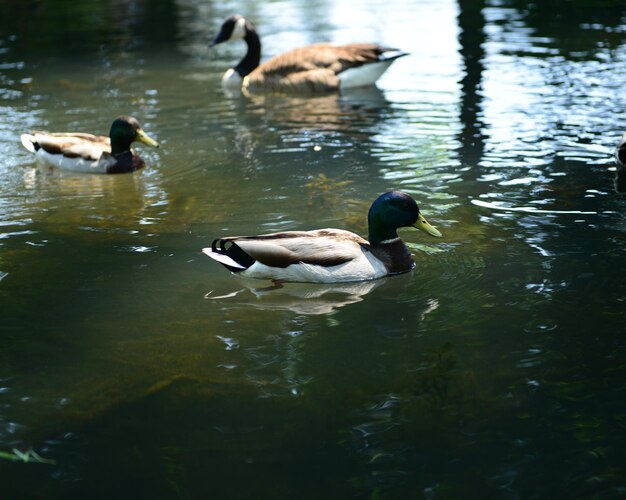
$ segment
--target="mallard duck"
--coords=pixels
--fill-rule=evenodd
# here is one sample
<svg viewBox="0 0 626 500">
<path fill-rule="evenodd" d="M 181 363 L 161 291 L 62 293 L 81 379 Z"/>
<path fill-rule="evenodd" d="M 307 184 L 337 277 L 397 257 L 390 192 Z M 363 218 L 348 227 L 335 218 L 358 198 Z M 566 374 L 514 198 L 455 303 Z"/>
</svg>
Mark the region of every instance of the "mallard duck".
<svg viewBox="0 0 626 500">
<path fill-rule="evenodd" d="M 228 88 L 238 87 L 245 91 L 300 91 L 325 92 L 348 88 L 372 85 L 386 70 L 394 60 L 407 54 L 397 50 L 370 43 L 358 43 L 338 46 L 325 43 L 315 44 L 285 52 L 260 65 L 261 47 L 260 39 L 253 24 L 240 15 L 230 16 L 223 24 L 220 31 L 211 43 L 210 47 L 223 42 L 242 39 L 247 43 L 247 54 L 234 68 L 227 70 L 222 79 L 222 84 Z"/>
<path fill-rule="evenodd" d="M 416 201 L 405 193 L 394 191 L 384 193 L 374 201 L 368 213 L 369 241 L 349 231 L 338 229 L 323 229 L 308 231 L 288 231 L 257 236 L 227 237 L 214 240 L 211 246 L 201 251 L 233 272 L 243 276 L 281 281 L 329 283 L 352 282 L 376 279 L 390 275 L 405 273 L 416 267 L 410 252 L 397 233 L 398 228 L 412 226 L 436 237 L 441 237 L 441 233 L 427 222 L 420 212 Z"/>
<path fill-rule="evenodd" d="M 624 134 L 617 145 L 614 153 L 616 165 L 616 173 L 614 181 L 615 190 L 619 193 L 626 193 L 626 134 Z"/>
<path fill-rule="evenodd" d="M 145 133 L 136 119 L 129 116 L 120 116 L 113 121 L 108 138 L 85 133 L 51 133 L 36 131 L 21 135 L 21 141 L 25 148 L 34 153 L 38 161 L 42 164 L 73 172 L 111 174 L 132 172 L 143 168 L 146 163 L 130 148 L 131 142 L 138 141 L 153 147 L 159 147 L 159 144 Z"/>
</svg>

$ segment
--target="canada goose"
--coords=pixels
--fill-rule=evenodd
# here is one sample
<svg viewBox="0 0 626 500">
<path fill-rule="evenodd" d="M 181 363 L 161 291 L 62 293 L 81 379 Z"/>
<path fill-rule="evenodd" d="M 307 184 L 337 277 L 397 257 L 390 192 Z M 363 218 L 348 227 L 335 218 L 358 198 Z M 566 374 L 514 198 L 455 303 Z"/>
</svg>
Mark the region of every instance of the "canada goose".
<svg viewBox="0 0 626 500">
<path fill-rule="evenodd" d="M 394 191 L 382 194 L 374 201 L 368 213 L 369 241 L 349 231 L 338 229 L 324 229 L 309 231 L 289 231 L 257 236 L 227 237 L 214 240 L 211 247 L 202 249 L 204 253 L 232 271 L 246 277 L 271 279 L 279 281 L 334 283 L 364 281 L 407 272 L 416 267 L 411 254 L 397 233 L 397 228 L 412 226 L 436 237 L 441 237 L 441 233 L 427 222 L 420 212 L 415 200 L 405 193 Z"/>
<path fill-rule="evenodd" d="M 358 43 L 338 46 L 325 43 L 316 44 L 292 50 L 279 55 L 260 65 L 261 45 L 259 37 L 253 24 L 240 15 L 230 16 L 223 24 L 219 32 L 210 45 L 211 47 L 223 42 L 244 39 L 248 48 L 245 57 L 233 68 L 226 71 L 222 79 L 222 84 L 228 88 L 240 88 L 246 91 L 295 91 L 324 92 L 371 85 L 381 76 L 394 60 L 407 54 L 396 49 L 392 49 L 369 43 Z"/>
<path fill-rule="evenodd" d="M 128 116 L 120 116 L 114 120 L 111 126 L 109 137 L 97 136 L 90 134 L 77 132 L 65 133 L 51 133 L 35 131 L 21 135 L 21 141 L 25 148 L 35 154 L 37 161 L 45 165 L 69 171 L 85 173 L 114 174 L 132 172 L 140 169 L 145 166 L 144 160 L 129 147 L 133 141 L 138 141 L 153 147 L 159 147 L 158 143 L 148 136 L 142 129 L 139 123 L 135 118 Z"/>
</svg>

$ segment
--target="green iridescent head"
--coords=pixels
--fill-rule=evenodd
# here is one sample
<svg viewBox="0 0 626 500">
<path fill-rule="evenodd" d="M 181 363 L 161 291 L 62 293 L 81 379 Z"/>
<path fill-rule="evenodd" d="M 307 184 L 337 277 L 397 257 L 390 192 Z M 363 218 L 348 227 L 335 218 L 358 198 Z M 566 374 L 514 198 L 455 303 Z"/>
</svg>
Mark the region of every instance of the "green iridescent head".
<svg viewBox="0 0 626 500">
<path fill-rule="evenodd" d="M 140 124 L 134 117 L 122 115 L 115 119 L 111 127 L 109 135 L 111 142 L 112 154 L 116 155 L 130 150 L 130 146 L 132 142 L 137 141 L 152 147 L 159 147 L 158 143 L 147 135 L 142 129 Z"/>
<path fill-rule="evenodd" d="M 441 237 L 441 233 L 435 228 L 429 224 L 420 212 L 417 204 L 413 198 L 407 194 L 397 191 L 391 191 L 383 194 L 374 201 L 368 213 L 369 237 L 369 242 L 373 245 L 377 245 L 385 241 L 397 238 L 397 229 L 401 227 L 414 227 L 423 231 L 432 236 Z"/>
</svg>

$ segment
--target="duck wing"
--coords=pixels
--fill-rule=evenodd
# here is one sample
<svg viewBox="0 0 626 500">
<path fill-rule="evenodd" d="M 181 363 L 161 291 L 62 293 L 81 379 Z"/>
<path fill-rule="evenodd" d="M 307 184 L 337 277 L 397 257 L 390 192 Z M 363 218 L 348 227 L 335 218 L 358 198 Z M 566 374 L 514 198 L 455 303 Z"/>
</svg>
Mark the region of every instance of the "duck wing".
<svg viewBox="0 0 626 500">
<path fill-rule="evenodd" d="M 343 264 L 361 256 L 364 248 L 369 248 L 368 242 L 359 236 L 351 232 L 337 229 L 325 229 L 313 231 L 295 231 L 275 233 L 258 236 L 230 237 L 215 240 L 210 248 L 205 248 L 203 252 L 233 270 L 247 269 L 255 262 L 259 262 L 269 267 L 284 268 L 292 264 L 303 263 L 328 267 Z"/>
<path fill-rule="evenodd" d="M 83 133 L 50 133 L 33 131 L 31 134 L 26 134 L 22 135 L 22 142 L 26 148 L 32 151 L 36 151 L 42 149 L 50 154 L 57 155 L 62 155 L 69 158 L 82 158 L 86 160 L 96 161 L 105 153 L 111 153 L 110 139 L 106 137 Z"/>
</svg>

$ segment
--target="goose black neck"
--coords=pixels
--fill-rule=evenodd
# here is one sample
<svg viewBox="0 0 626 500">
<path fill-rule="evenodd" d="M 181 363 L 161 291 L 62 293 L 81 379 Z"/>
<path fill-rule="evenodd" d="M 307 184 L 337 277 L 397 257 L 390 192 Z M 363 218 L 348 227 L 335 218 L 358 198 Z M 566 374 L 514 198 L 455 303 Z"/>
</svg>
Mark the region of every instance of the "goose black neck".
<svg viewBox="0 0 626 500">
<path fill-rule="evenodd" d="M 246 34 L 244 38 L 247 45 L 247 52 L 243 59 L 239 62 L 235 68 L 235 71 L 243 78 L 259 66 L 261 54 L 261 46 L 260 39 L 253 27 L 246 26 Z"/>
</svg>

